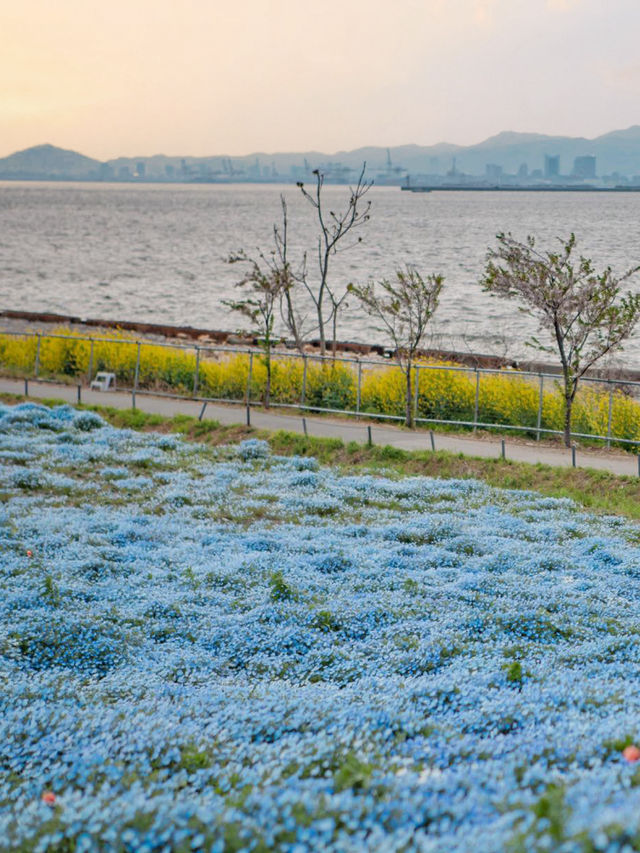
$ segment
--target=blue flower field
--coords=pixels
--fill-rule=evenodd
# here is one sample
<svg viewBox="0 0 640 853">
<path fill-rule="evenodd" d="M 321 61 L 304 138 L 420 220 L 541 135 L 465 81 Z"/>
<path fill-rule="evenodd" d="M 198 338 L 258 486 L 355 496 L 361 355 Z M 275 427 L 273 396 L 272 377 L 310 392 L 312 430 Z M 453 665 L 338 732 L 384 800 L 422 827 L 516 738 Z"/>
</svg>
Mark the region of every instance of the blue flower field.
<svg viewBox="0 0 640 853">
<path fill-rule="evenodd" d="M 113 429 L 93 413 L 27 404 L 0 409 L 0 851 L 341 851 L 624 851 L 640 849 L 640 765 L 623 759 L 623 748 L 640 740 L 640 554 L 638 529 L 620 519 L 585 516 L 570 501 L 492 489 L 477 481 L 344 474 L 319 468 L 312 459 L 275 457 L 261 440 L 215 449 L 170 436 Z"/>
</svg>

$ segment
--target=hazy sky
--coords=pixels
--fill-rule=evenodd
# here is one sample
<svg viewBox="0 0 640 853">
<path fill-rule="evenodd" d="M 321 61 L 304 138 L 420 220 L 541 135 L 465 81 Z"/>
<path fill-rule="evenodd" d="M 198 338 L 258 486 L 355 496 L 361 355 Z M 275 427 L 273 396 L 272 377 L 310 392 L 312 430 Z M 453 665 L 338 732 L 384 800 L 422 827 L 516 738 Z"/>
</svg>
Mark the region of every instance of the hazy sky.
<svg viewBox="0 0 640 853">
<path fill-rule="evenodd" d="M 640 122 L 640 0 L 148 0 L 0 0 L 0 156 L 45 141 L 102 159 L 119 155 L 182 154 L 243 154 L 256 151 L 319 150 L 330 153 L 363 145 L 430 144 L 442 141 L 470 144 L 505 129 L 591 136 Z"/>
</svg>

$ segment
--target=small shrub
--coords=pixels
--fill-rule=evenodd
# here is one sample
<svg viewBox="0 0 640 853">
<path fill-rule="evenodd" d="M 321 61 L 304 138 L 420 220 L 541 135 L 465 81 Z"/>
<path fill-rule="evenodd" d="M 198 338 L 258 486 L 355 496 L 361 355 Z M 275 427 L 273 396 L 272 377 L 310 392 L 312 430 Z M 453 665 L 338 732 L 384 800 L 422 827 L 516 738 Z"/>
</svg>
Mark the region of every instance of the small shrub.
<svg viewBox="0 0 640 853">
<path fill-rule="evenodd" d="M 297 600 L 297 595 L 295 591 L 285 580 L 282 571 L 278 570 L 271 573 L 269 578 L 270 594 L 271 600 L 275 602 L 282 601 Z"/>
</svg>

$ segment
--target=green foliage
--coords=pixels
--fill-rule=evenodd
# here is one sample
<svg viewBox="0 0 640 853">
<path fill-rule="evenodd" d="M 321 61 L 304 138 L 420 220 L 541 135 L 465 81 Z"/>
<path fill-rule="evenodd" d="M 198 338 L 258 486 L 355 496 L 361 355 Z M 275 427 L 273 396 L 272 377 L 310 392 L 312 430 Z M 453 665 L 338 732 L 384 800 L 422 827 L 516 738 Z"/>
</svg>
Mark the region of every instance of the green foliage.
<svg viewBox="0 0 640 853">
<path fill-rule="evenodd" d="M 324 610 L 320 610 L 315 613 L 312 625 L 316 628 L 323 632 L 335 632 L 341 630 L 341 625 L 334 615 L 330 611 Z"/>
<path fill-rule="evenodd" d="M 186 770 L 189 774 L 202 769 L 208 769 L 213 763 L 209 754 L 204 750 L 200 750 L 193 744 L 188 744 L 182 748 L 178 768 Z"/>
<path fill-rule="evenodd" d="M 524 675 L 520 661 L 514 661 L 510 664 L 506 664 L 502 667 L 506 672 L 506 681 L 511 684 L 522 685 Z"/>
<path fill-rule="evenodd" d="M 53 607 L 58 607 L 61 602 L 61 597 L 60 590 L 50 574 L 46 574 L 44 577 L 41 592 L 42 598 L 46 600 L 49 605 Z"/>
<path fill-rule="evenodd" d="M 561 842 L 565 834 L 564 830 L 569 816 L 569 809 L 565 802 L 565 792 L 564 787 L 551 783 L 533 806 L 532 810 L 537 819 L 544 822 L 552 839 L 556 842 Z"/>
<path fill-rule="evenodd" d="M 371 778 L 374 769 L 373 765 L 367 763 L 360 760 L 353 752 L 349 752 L 344 757 L 340 765 L 334 770 L 333 777 L 335 791 L 340 792 L 347 789 L 351 789 L 357 791 L 367 786 Z"/>
<path fill-rule="evenodd" d="M 287 583 L 281 570 L 278 570 L 271 573 L 269 580 L 270 592 L 270 597 L 272 601 L 276 602 L 280 601 L 297 600 L 298 596 L 294 588 Z"/>
<path fill-rule="evenodd" d="M 308 370 L 305 403 L 311 408 L 315 407 L 328 409 L 345 410 L 354 410 L 356 402 L 356 385 L 354 373 L 346 366 L 339 364 L 322 364 L 324 365 L 310 367 Z"/>
</svg>

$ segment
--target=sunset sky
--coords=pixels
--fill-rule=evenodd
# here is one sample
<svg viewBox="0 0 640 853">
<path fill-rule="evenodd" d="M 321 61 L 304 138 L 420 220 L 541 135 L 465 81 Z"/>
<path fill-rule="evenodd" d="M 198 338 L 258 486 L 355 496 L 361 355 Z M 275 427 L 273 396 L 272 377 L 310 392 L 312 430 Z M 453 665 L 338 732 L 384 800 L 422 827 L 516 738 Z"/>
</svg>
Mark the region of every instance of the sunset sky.
<svg viewBox="0 0 640 853">
<path fill-rule="evenodd" d="M 470 144 L 505 129 L 590 137 L 640 122 L 640 0 L 339 0 L 37 0 L 0 0 L 0 156 L 46 141 L 102 159 L 158 153 L 187 155 L 228 154 L 314 149 L 329 153 L 364 145 L 431 144 L 442 141 Z"/>
</svg>

